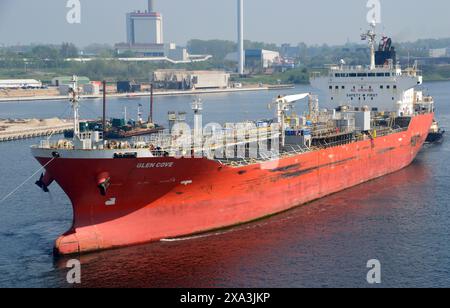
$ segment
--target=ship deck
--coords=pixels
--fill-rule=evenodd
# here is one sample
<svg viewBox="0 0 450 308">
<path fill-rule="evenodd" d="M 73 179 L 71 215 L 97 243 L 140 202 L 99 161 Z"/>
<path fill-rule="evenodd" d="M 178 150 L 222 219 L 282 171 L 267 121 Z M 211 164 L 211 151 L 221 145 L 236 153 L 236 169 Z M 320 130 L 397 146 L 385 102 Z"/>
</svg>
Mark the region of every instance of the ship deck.
<svg viewBox="0 0 450 308">
<path fill-rule="evenodd" d="M 231 167 L 238 168 L 271 161 L 299 155 L 313 152 L 354 143 L 366 140 L 374 139 L 391 135 L 407 131 L 408 128 L 391 129 L 386 127 L 380 128 L 376 136 L 364 135 L 355 136 L 330 143 L 324 142 L 318 145 L 309 147 L 297 145 L 286 145 L 283 150 L 279 153 L 273 151 L 269 151 L 265 153 L 260 153 L 260 157 L 256 159 L 254 158 L 234 158 L 230 159 L 226 158 L 214 158 L 221 164 Z"/>
</svg>

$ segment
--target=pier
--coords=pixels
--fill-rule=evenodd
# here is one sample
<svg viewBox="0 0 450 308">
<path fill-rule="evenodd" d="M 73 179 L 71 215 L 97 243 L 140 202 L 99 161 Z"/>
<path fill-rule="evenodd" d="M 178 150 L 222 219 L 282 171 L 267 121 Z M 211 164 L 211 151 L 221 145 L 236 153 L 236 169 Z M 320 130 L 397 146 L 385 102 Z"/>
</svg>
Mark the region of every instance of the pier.
<svg viewBox="0 0 450 308">
<path fill-rule="evenodd" d="M 70 121 L 63 120 L 56 118 L 51 119 L 44 119 L 40 120 L 36 119 L 18 120 L 0 120 L 0 142 L 4 142 L 17 140 L 24 139 L 35 138 L 45 136 L 50 136 L 56 134 L 60 134 L 64 132 L 64 131 L 73 127 L 73 123 Z"/>
</svg>

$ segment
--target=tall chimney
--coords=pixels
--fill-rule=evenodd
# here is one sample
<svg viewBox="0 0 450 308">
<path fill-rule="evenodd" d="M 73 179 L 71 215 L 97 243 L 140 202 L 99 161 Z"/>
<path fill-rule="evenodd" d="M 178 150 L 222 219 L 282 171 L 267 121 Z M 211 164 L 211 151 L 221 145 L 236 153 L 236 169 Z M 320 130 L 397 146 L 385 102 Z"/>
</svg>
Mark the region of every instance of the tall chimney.
<svg viewBox="0 0 450 308">
<path fill-rule="evenodd" d="M 237 0 L 238 8 L 238 61 L 239 62 L 238 73 L 241 75 L 245 74 L 244 73 L 245 60 L 244 41 L 244 9 L 243 0 Z"/>
<path fill-rule="evenodd" d="M 152 0 L 148 0 L 148 11 L 149 13 L 154 12 L 154 1 Z"/>
</svg>

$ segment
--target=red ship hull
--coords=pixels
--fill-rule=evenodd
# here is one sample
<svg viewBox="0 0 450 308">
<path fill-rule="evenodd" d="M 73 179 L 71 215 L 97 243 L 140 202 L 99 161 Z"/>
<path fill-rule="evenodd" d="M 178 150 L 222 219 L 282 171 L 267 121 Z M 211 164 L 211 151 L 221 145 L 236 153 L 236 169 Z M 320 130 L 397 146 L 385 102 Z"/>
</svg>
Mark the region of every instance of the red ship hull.
<svg viewBox="0 0 450 308">
<path fill-rule="evenodd" d="M 424 143 L 433 119 L 433 114 L 414 116 L 407 131 L 381 137 L 283 158 L 279 162 L 277 167 L 266 169 L 259 164 L 236 168 L 230 167 L 208 159 L 182 158 L 90 159 L 55 159 L 46 167 L 47 171 L 72 200 L 74 214 L 73 227 L 56 241 L 56 253 L 64 255 L 108 249 L 185 236 L 245 223 L 288 210 L 311 201 L 399 170 L 411 164 Z M 111 185 L 104 197 L 99 193 L 98 184 L 99 176 L 106 173 L 111 177 Z M 44 166 L 51 158 L 36 157 Z"/>
</svg>

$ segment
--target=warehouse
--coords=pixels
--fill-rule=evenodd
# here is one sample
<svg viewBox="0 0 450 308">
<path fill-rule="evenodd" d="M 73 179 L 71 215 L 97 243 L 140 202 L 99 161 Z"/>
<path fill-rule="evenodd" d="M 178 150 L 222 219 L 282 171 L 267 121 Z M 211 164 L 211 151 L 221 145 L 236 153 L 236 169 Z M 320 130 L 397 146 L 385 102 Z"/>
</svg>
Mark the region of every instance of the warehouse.
<svg viewBox="0 0 450 308">
<path fill-rule="evenodd" d="M 55 86 L 69 85 L 73 84 L 73 76 L 63 76 L 59 77 L 56 77 L 52 79 L 52 85 Z M 78 85 L 82 86 L 83 85 L 90 84 L 90 79 L 87 77 L 80 76 L 79 78 L 78 76 Z"/>
<path fill-rule="evenodd" d="M 11 80 L 0 80 L 0 89 L 22 89 L 20 88 L 33 89 L 42 88 L 42 82 L 32 79 L 13 79 Z"/>
<path fill-rule="evenodd" d="M 259 73 L 264 72 L 269 69 L 275 66 L 279 66 L 284 62 L 279 52 L 261 49 L 246 49 L 245 52 L 245 68 L 247 72 L 252 73 Z M 227 61 L 234 62 L 238 62 L 238 52 L 228 53 L 225 59 Z"/>
<path fill-rule="evenodd" d="M 185 90 L 198 89 L 221 89 L 228 88 L 230 75 L 223 71 L 198 71 L 176 70 L 158 70 L 153 73 L 152 79 L 156 86 L 160 88 Z"/>
<path fill-rule="evenodd" d="M 259 71 L 267 69 L 271 67 L 276 63 L 280 63 L 280 56 L 279 52 L 260 49 L 251 49 L 245 51 L 245 61 L 247 68 L 253 71 Z"/>
</svg>

